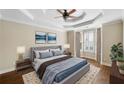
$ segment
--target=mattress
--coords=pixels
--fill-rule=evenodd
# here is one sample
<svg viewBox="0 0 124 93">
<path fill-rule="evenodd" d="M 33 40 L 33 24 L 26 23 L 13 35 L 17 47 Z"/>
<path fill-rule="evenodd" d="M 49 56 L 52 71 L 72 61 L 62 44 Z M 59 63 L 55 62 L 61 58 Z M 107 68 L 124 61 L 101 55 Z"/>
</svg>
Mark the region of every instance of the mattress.
<svg viewBox="0 0 124 93">
<path fill-rule="evenodd" d="M 70 75 L 78 70 L 82 67 L 86 65 L 87 63 L 86 59 L 85 61 L 83 61 L 76 65 L 70 68 L 63 71 L 59 73 L 55 76 L 55 80 L 53 80 L 57 83 L 61 82 L 63 80 Z"/>
</svg>

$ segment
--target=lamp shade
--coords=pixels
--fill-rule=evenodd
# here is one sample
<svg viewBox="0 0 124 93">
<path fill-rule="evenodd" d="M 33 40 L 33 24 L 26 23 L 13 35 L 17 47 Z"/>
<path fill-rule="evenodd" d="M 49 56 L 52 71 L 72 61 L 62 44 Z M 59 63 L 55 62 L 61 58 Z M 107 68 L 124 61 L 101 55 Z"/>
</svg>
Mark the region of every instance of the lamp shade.
<svg viewBox="0 0 124 93">
<path fill-rule="evenodd" d="M 25 47 L 24 46 L 21 46 L 17 47 L 17 52 L 18 54 L 22 54 L 25 53 Z"/>
<path fill-rule="evenodd" d="M 65 49 L 70 48 L 70 44 L 65 44 L 64 47 Z"/>
</svg>

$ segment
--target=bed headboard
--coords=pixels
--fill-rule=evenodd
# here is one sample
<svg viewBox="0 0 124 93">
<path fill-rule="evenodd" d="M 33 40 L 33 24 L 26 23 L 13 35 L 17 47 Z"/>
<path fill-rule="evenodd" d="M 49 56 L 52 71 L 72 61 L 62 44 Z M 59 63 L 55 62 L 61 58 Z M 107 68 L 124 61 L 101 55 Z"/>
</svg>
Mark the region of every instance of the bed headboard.
<svg viewBox="0 0 124 93">
<path fill-rule="evenodd" d="M 42 50 L 51 49 L 55 49 L 59 48 L 62 49 L 62 46 L 60 45 L 56 46 L 46 46 L 34 47 L 31 48 L 31 59 L 33 63 L 35 56 L 34 51 L 37 50 Z"/>
</svg>

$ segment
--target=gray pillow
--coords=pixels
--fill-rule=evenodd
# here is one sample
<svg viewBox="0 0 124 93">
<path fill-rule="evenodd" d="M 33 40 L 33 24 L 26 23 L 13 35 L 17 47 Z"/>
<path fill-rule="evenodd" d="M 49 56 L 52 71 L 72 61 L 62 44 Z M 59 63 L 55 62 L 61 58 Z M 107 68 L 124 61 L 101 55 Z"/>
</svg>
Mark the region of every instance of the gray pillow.
<svg viewBox="0 0 124 93">
<path fill-rule="evenodd" d="M 58 51 L 53 51 L 53 55 L 56 56 L 62 55 L 63 53 L 64 52 L 60 50 Z"/>
<path fill-rule="evenodd" d="M 40 55 L 40 59 L 48 58 L 53 56 L 53 53 L 51 52 L 42 52 L 44 53 L 39 53 Z"/>
</svg>

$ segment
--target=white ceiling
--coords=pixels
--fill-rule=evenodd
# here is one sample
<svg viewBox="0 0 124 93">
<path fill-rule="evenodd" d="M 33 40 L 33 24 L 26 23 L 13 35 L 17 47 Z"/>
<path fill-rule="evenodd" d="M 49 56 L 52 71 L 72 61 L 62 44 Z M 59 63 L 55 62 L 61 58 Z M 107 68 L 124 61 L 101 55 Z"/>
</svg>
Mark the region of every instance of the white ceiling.
<svg viewBox="0 0 124 93">
<path fill-rule="evenodd" d="M 103 8 L 103 10 L 99 9 L 76 9 L 77 11 L 73 14 L 71 15 L 74 16 L 80 17 L 80 18 L 81 19 L 74 20 L 74 21 L 70 19 L 71 21 L 66 22 L 62 19 L 64 18 L 57 18 L 57 19 L 53 17 L 60 16 L 62 16 L 55 10 L 57 9 L 29 9 L 25 10 L 15 9 L 0 9 L 0 18 L 2 15 L 2 19 L 14 21 L 19 22 L 30 24 L 34 25 L 47 27 L 52 28 L 63 30 L 70 30 L 79 29 L 87 27 L 92 27 L 99 26 L 104 23 L 109 22 L 113 20 L 116 20 L 121 19 L 123 14 L 122 13 L 123 10 L 119 9 L 108 9 L 104 10 Z M 103 15 L 92 23 L 93 24 L 85 25 L 81 25 L 85 22 L 93 19 L 99 14 L 102 13 Z M 85 16 L 83 18 L 81 17 L 80 16 L 84 13 L 85 13 Z M 68 28 L 64 28 L 67 26 L 68 26 Z"/>
</svg>

